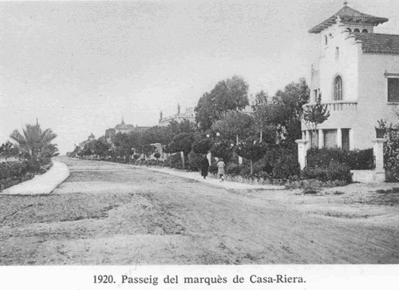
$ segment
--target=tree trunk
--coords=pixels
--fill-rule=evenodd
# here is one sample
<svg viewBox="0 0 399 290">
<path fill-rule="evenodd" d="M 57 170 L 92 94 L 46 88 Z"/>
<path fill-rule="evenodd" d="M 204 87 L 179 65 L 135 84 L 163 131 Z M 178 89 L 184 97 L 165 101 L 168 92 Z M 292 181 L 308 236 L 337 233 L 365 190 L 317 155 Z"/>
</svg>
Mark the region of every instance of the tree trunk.
<svg viewBox="0 0 399 290">
<path fill-rule="evenodd" d="M 252 176 L 253 172 L 253 163 L 251 159 L 250 161 L 250 173 Z"/>
</svg>

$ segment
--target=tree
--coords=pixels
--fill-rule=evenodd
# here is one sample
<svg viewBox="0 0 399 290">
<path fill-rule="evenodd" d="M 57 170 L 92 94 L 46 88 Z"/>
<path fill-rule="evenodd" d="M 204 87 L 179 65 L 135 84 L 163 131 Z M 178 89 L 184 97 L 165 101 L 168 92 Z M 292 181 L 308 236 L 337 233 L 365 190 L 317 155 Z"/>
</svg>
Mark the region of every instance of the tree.
<svg viewBox="0 0 399 290">
<path fill-rule="evenodd" d="M 277 141 L 281 146 L 296 147 L 295 140 L 301 138 L 301 119 L 303 111 L 303 105 L 308 102 L 310 93 L 307 85 L 305 79 L 301 78 L 298 83 L 290 83 L 282 90 L 277 91 L 275 95 L 272 99 L 272 102 L 255 106 L 255 118 L 257 118 L 257 123 L 261 126 L 262 130 L 267 127 L 273 126 L 276 131 Z"/>
<path fill-rule="evenodd" d="M 49 128 L 43 131 L 38 123 L 34 125 L 28 125 L 22 130 L 22 134 L 17 130 L 13 131 L 10 136 L 11 139 L 17 142 L 20 152 L 30 158 L 30 159 L 37 160 L 52 151 L 54 151 L 56 145 L 50 143 L 58 136 Z"/>
<path fill-rule="evenodd" d="M 213 144 L 211 140 L 207 138 L 205 138 L 194 142 L 192 148 L 194 153 L 203 154 L 207 154 L 210 150 Z"/>
<path fill-rule="evenodd" d="M 178 152 L 183 152 L 186 157 L 191 150 L 192 144 L 194 140 L 193 134 L 187 133 L 182 133 L 175 136 L 172 141 L 169 145 L 169 149 L 171 153 Z"/>
<path fill-rule="evenodd" d="M 133 143 L 132 145 L 131 140 L 128 135 L 129 134 L 118 132 L 115 136 L 114 142 L 116 155 L 121 157 L 128 158 L 133 154 Z"/>
<path fill-rule="evenodd" d="M 142 133 L 142 144 L 147 144 L 147 145 L 155 143 L 166 144 L 170 143 L 173 137 L 173 135 L 172 131 L 170 127 L 163 127 L 155 126 L 148 129 Z"/>
<path fill-rule="evenodd" d="M 109 154 L 108 153 L 110 148 L 110 145 L 107 143 L 101 140 L 98 140 L 94 141 L 94 154 L 98 155 L 99 156 L 104 157 Z"/>
<path fill-rule="evenodd" d="M 264 143 L 257 140 L 251 139 L 253 138 L 249 138 L 243 142 L 239 142 L 237 146 L 237 153 L 241 156 L 245 158 L 250 160 L 250 173 L 253 174 L 253 163 L 259 160 L 265 155 L 266 151 L 266 147 Z"/>
<path fill-rule="evenodd" d="M 255 121 L 254 116 L 237 111 L 229 111 L 224 113 L 220 120 L 216 121 L 211 127 L 212 131 L 220 133 L 223 138 L 231 142 L 236 143 L 237 138 L 241 139 L 245 139 L 256 134 Z"/>
<path fill-rule="evenodd" d="M 227 140 L 222 140 L 219 142 L 215 142 L 210 151 L 215 157 L 222 158 L 226 163 L 230 161 L 232 157 L 234 148 L 234 144 L 231 142 Z"/>
<path fill-rule="evenodd" d="M 260 92 L 256 94 L 255 99 L 255 103 L 252 107 L 253 111 L 253 116 L 255 121 L 255 125 L 259 132 L 260 132 L 259 136 L 259 140 L 263 140 L 263 134 L 266 127 L 271 127 L 265 125 L 265 121 L 268 117 L 264 115 L 267 113 L 267 110 L 265 109 L 268 104 L 268 94 L 261 90 Z"/>
<path fill-rule="evenodd" d="M 170 131 L 169 134 L 173 135 L 172 136 L 172 137 L 178 134 L 183 133 L 194 133 L 196 129 L 195 124 L 186 119 L 185 119 L 180 122 L 178 122 L 174 120 L 172 120 L 166 128 L 164 127 L 162 127 Z"/>
<path fill-rule="evenodd" d="M 254 106 L 265 105 L 268 103 L 268 99 L 269 97 L 267 93 L 262 90 L 256 94 L 255 97 L 255 102 Z"/>
<path fill-rule="evenodd" d="M 215 86 L 210 93 L 206 93 L 199 99 L 196 109 L 195 107 L 196 117 L 196 121 L 200 128 L 204 131 L 208 130 L 216 120 L 220 119 L 222 113 L 232 110 L 241 110 L 249 104 L 248 99 L 248 85 L 243 78 L 234 75 L 232 78 L 220 81 Z"/>
<path fill-rule="evenodd" d="M 303 114 L 303 118 L 306 125 L 312 132 L 312 139 L 315 134 L 316 134 L 318 125 L 321 124 L 329 118 L 330 114 L 327 105 L 322 105 L 321 102 L 321 96 L 319 96 L 315 105 L 308 106 L 304 109 Z"/>
<path fill-rule="evenodd" d="M 180 133 L 174 137 L 172 141 L 169 145 L 168 151 L 173 152 L 183 152 L 182 160 L 183 168 L 185 167 L 184 164 L 184 156 L 187 156 L 191 150 L 192 144 L 194 141 L 194 137 L 192 133 Z"/>
<path fill-rule="evenodd" d="M 8 142 L 2 144 L 0 148 L 0 156 L 4 158 L 6 162 L 7 162 L 8 157 L 9 158 L 18 156 L 19 152 L 18 148 L 13 144 L 9 141 L 6 141 Z"/>
</svg>

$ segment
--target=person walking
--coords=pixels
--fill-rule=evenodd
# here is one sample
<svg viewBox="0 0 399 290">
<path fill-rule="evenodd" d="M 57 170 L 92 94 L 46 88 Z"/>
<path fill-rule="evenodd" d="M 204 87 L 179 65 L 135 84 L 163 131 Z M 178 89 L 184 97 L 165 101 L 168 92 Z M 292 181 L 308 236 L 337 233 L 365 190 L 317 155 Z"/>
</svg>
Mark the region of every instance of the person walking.
<svg viewBox="0 0 399 290">
<path fill-rule="evenodd" d="M 201 160 L 200 165 L 201 175 L 201 177 L 202 175 L 205 180 L 208 174 L 209 162 L 206 156 L 205 154 Z"/>
<path fill-rule="evenodd" d="M 218 175 L 220 179 L 221 182 L 224 181 L 225 169 L 225 163 L 224 163 L 222 158 L 221 157 L 217 163 L 218 171 Z"/>
</svg>

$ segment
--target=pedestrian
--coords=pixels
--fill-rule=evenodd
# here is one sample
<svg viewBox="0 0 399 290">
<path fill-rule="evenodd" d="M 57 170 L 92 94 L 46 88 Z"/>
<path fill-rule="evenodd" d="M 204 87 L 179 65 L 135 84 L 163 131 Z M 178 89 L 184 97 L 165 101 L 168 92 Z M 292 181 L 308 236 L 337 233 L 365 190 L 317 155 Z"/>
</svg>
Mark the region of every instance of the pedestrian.
<svg viewBox="0 0 399 290">
<path fill-rule="evenodd" d="M 225 169 L 225 163 L 224 163 L 222 158 L 221 157 L 217 163 L 218 171 L 218 175 L 220 179 L 221 182 L 224 181 Z"/>
<path fill-rule="evenodd" d="M 205 154 L 201 160 L 200 165 L 201 175 L 201 177 L 202 175 L 205 180 L 208 174 L 209 162 L 206 156 Z"/>
</svg>

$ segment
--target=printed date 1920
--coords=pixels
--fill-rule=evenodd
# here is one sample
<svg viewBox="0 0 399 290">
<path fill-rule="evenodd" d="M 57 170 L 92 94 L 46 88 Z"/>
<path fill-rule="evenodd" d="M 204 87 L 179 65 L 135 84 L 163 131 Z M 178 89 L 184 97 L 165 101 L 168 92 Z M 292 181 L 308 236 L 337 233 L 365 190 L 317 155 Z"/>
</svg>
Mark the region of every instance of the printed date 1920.
<svg viewBox="0 0 399 290">
<path fill-rule="evenodd" d="M 103 284 L 107 284 L 116 283 L 112 275 L 95 275 L 94 278 L 94 282 L 95 284 L 99 283 L 98 284 L 102 283 Z"/>
</svg>

